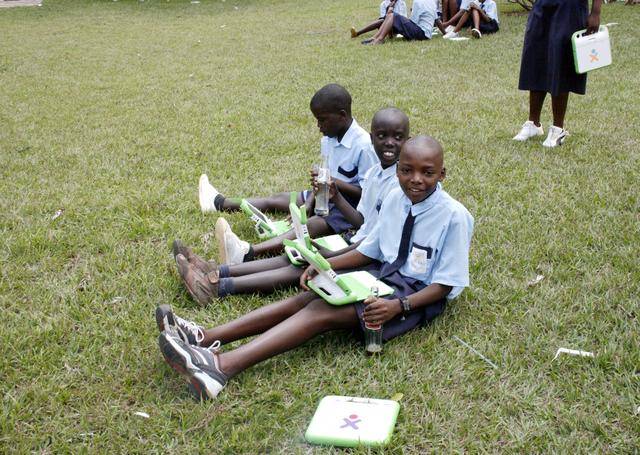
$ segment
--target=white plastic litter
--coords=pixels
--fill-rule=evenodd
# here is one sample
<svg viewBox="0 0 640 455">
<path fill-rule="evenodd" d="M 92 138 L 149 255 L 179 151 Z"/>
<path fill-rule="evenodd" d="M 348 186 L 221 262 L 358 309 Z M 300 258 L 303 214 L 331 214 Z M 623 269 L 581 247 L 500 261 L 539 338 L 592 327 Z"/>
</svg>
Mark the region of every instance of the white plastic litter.
<svg viewBox="0 0 640 455">
<path fill-rule="evenodd" d="M 526 285 L 530 287 L 533 286 L 541 282 L 545 277 L 544 275 L 537 275 L 534 279 L 529 281 Z"/>
<path fill-rule="evenodd" d="M 471 39 L 467 37 L 453 37 L 448 39 L 450 41 L 465 41 Z"/>
<path fill-rule="evenodd" d="M 51 218 L 51 220 L 54 220 L 61 216 L 64 210 L 65 209 L 58 209 Z"/>
<path fill-rule="evenodd" d="M 591 358 L 595 357 L 594 353 L 586 351 L 570 349 L 566 348 L 559 348 L 556 353 L 552 361 L 556 359 L 560 354 L 564 354 L 576 356 L 587 357 L 591 357 Z"/>
<path fill-rule="evenodd" d="M 146 419 L 150 418 L 150 415 L 144 412 L 138 411 L 133 414 L 135 415 L 143 418 L 147 418 Z"/>
</svg>

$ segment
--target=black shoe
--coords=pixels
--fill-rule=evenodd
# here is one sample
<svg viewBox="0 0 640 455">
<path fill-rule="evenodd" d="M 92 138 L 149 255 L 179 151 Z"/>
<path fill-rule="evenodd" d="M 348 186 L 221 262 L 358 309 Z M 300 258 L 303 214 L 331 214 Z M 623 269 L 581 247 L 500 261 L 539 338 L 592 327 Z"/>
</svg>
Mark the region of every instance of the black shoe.
<svg viewBox="0 0 640 455">
<path fill-rule="evenodd" d="M 174 314 L 170 305 L 161 305 L 156 308 L 156 313 L 155 313 L 157 325 L 160 332 L 165 331 L 176 334 L 184 341 L 189 344 L 199 346 L 204 338 L 204 329 L 193 322 L 183 319 Z"/>
<path fill-rule="evenodd" d="M 167 332 L 162 332 L 159 337 L 159 347 L 167 363 L 176 371 L 187 379 L 191 385 L 190 389 L 197 399 L 202 400 L 215 398 L 227 383 L 227 376 L 218 369 L 215 356 L 220 346 L 219 342 L 214 343 L 211 347 L 207 348 L 192 346 L 184 342 L 179 338 Z"/>
</svg>

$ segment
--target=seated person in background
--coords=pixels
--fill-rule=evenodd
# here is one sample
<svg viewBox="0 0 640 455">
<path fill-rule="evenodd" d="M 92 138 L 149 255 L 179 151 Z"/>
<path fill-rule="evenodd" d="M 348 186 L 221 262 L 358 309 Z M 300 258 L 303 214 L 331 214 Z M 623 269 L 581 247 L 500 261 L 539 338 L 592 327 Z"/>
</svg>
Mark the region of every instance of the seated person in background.
<svg viewBox="0 0 640 455">
<path fill-rule="evenodd" d="M 391 37 L 396 34 L 401 34 L 407 40 L 424 40 L 431 39 L 434 25 L 437 19 L 437 0 L 414 0 L 410 19 L 407 18 L 390 10 L 380 25 L 377 33 L 371 38 L 364 41 L 361 43 L 375 45 L 382 44 L 387 37 Z"/>
<path fill-rule="evenodd" d="M 358 31 L 355 27 L 351 27 L 350 33 L 352 38 L 355 38 L 365 33 L 375 30 L 379 28 L 390 9 L 391 11 L 406 17 L 407 15 L 407 8 L 404 0 L 383 0 L 380 5 L 380 15 L 378 19 Z"/>
<path fill-rule="evenodd" d="M 445 22 L 449 20 L 457 13 L 459 9 L 461 4 L 461 0 L 442 0 L 441 21 Z"/>
<path fill-rule="evenodd" d="M 483 34 L 487 34 L 496 33 L 499 29 L 498 8 L 494 0 L 463 0 L 459 11 L 450 21 L 441 23 L 441 30 L 445 33 L 444 38 L 447 39 L 458 37 L 460 30 L 464 27 L 472 27 L 471 33 L 474 38 L 481 38 Z"/>
<path fill-rule="evenodd" d="M 231 321 L 207 330 L 193 322 L 177 317 L 169 306 L 160 306 L 156 311 L 156 320 L 161 331 L 157 342 L 167 363 L 189 381 L 191 390 L 198 399 L 211 399 L 217 396 L 229 380 L 252 366 L 297 347 L 317 336 L 330 331 L 347 330 L 362 335 L 365 323 L 382 325 L 384 342 L 429 323 L 444 311 L 448 300 L 456 298 L 469 283 L 469 251 L 473 228 L 473 218 L 465 207 L 442 189 L 440 183 L 445 177 L 442 146 L 429 136 L 419 136 L 405 142 L 400 155 L 397 174 L 400 188 L 391 191 L 381 206 L 378 223 L 357 249 L 328 260 L 334 270 L 367 270 L 392 287 L 395 293 L 384 298 L 371 297 L 353 304 L 333 306 L 309 291 L 259 308 Z M 311 277 L 313 269 L 309 268 L 299 280 L 304 288 Z M 253 336 L 251 340 L 220 350 L 222 346 Z M 183 338 L 180 332 L 199 333 L 199 337 Z"/>
</svg>

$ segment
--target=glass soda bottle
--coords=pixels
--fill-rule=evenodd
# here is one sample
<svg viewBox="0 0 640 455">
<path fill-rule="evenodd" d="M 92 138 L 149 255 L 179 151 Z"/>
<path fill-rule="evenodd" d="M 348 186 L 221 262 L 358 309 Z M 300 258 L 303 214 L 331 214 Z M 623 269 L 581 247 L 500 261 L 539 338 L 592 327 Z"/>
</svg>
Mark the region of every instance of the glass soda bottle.
<svg viewBox="0 0 640 455">
<path fill-rule="evenodd" d="M 383 331 L 382 324 L 372 324 L 365 322 L 365 335 L 365 351 L 367 355 L 371 355 L 381 353 L 383 340 L 382 337 Z M 371 297 L 378 298 L 379 292 L 377 287 L 373 286 L 371 289 Z"/>
</svg>

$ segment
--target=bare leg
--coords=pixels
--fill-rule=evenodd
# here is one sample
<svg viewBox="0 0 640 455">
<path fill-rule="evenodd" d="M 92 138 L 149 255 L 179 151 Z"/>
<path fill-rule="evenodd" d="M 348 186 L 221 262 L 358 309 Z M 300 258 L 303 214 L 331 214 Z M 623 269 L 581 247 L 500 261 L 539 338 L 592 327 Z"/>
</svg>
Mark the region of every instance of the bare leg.
<svg viewBox="0 0 640 455">
<path fill-rule="evenodd" d="M 458 22 L 454 30 L 455 33 L 459 33 L 462 28 L 464 27 L 468 20 L 469 16 L 469 11 L 463 11 L 459 21 Z"/>
<path fill-rule="evenodd" d="M 256 292 L 268 293 L 280 288 L 299 284 L 299 279 L 305 269 L 300 267 L 296 267 L 290 264 L 289 265 L 273 270 L 264 271 L 248 275 L 232 278 L 233 282 L 233 294 L 257 293 Z"/>
<path fill-rule="evenodd" d="M 249 367 L 276 355 L 297 347 L 317 335 L 332 330 L 349 329 L 357 327 L 359 323 L 354 305 L 338 306 L 332 306 L 320 299 L 316 298 L 300 310 L 251 341 L 233 350 L 221 353 L 218 357 L 220 368 L 223 372 L 231 377 L 236 375 Z"/>
<path fill-rule="evenodd" d="M 384 20 L 385 19 L 378 19 L 361 29 L 356 32 L 356 36 L 359 36 L 365 33 L 378 29 L 382 24 Z"/>
<path fill-rule="evenodd" d="M 287 266 L 291 263 L 286 256 L 279 256 L 278 257 L 268 258 L 251 261 L 235 265 L 229 265 L 229 277 L 238 277 L 257 273 L 276 269 Z"/>
<path fill-rule="evenodd" d="M 556 96 L 552 96 L 552 103 L 553 121 L 553 125 L 563 129 L 565 116 L 567 108 L 569 94 L 567 91 Z"/>
<path fill-rule="evenodd" d="M 464 12 L 465 11 L 458 11 L 447 21 L 443 22 L 443 24 L 442 24 L 445 28 L 456 23 L 458 23 L 457 22 Z"/>
<path fill-rule="evenodd" d="M 442 0 L 442 18 L 443 22 L 449 21 L 454 15 L 458 13 L 458 6 L 456 0 Z"/>
<path fill-rule="evenodd" d="M 253 246 L 254 255 L 258 256 L 281 253 L 284 249 L 282 242 L 283 239 L 295 239 L 295 233 L 293 229 L 283 234 Z M 309 233 L 312 238 L 333 233 L 330 227 L 322 217 L 313 216 L 307 220 L 307 226 Z"/>
<path fill-rule="evenodd" d="M 540 118 L 544 100 L 546 96 L 546 92 L 542 91 L 530 91 L 529 108 L 529 120 L 533 122 L 536 126 L 540 126 Z"/>
<path fill-rule="evenodd" d="M 304 292 L 272 304 L 257 309 L 241 317 L 222 325 L 205 331 L 202 346 L 210 346 L 214 341 L 219 340 L 224 344 L 262 333 L 299 311 L 312 300 L 317 299 L 317 295 L 312 292 Z"/>
<path fill-rule="evenodd" d="M 479 12 L 475 9 L 471 10 L 474 27 L 475 29 L 479 30 L 480 28 L 480 16 Z"/>
<path fill-rule="evenodd" d="M 264 198 L 247 198 L 247 200 L 259 210 L 265 212 L 289 212 L 290 195 L 289 191 L 284 193 L 280 193 Z M 223 211 L 235 211 L 240 210 L 240 203 L 238 199 L 229 198 L 225 198 L 223 205 Z M 298 191 L 297 200 L 297 204 L 300 205 L 304 202 L 299 192 Z"/>
<path fill-rule="evenodd" d="M 372 40 L 372 44 L 382 44 L 386 38 L 392 34 L 393 26 L 393 13 L 387 13 L 383 22 L 377 32 L 374 36 Z"/>
</svg>

